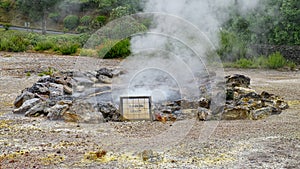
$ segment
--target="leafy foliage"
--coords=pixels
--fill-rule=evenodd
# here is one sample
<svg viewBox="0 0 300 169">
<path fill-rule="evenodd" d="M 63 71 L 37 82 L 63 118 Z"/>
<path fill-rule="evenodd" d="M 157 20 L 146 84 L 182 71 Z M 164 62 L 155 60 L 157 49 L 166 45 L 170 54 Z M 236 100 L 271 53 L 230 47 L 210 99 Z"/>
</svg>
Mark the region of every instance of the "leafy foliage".
<svg viewBox="0 0 300 169">
<path fill-rule="evenodd" d="M 69 15 L 65 17 L 63 23 L 64 21 L 64 27 L 70 30 L 74 30 L 79 24 L 79 20 L 78 16 L 74 15 Z"/>
<path fill-rule="evenodd" d="M 10 30 L 8 31 L 3 31 L 1 32 L 0 41 L 0 51 L 18 52 L 22 52 L 28 50 L 43 51 L 47 50 L 51 52 L 51 51 L 59 54 L 66 54 L 64 55 L 72 54 L 76 53 L 78 48 L 82 47 L 85 43 L 89 36 L 87 34 L 75 35 L 46 35 L 48 36 L 37 34 L 39 33 L 32 33 L 17 31 Z"/>
<path fill-rule="evenodd" d="M 3 33 L 2 34 L 0 37 L 0 49 L 1 51 L 16 52 L 22 52 L 26 50 L 27 50 L 28 46 L 30 43 L 30 41 L 26 38 L 26 34 L 22 33 L 24 32 L 6 31 L 7 32 Z"/>
<path fill-rule="evenodd" d="M 39 51 L 49 50 L 50 49 L 54 47 L 54 43 L 49 40 L 44 40 L 46 41 L 39 41 L 34 48 L 34 50 Z"/>
<path fill-rule="evenodd" d="M 58 22 L 60 18 L 60 14 L 57 12 L 56 12 L 49 13 L 49 16 L 47 16 L 55 22 Z"/>
<path fill-rule="evenodd" d="M 220 34 L 220 47 L 217 51 L 223 60 L 228 61 L 237 61 L 243 58 L 255 57 L 255 52 L 251 50 L 250 46 L 254 44 L 283 45 L 300 45 L 300 4 L 298 0 L 267 0 L 265 1 L 259 1 L 258 7 L 247 14 L 242 15 L 240 14 L 238 5 L 230 7 L 230 19 L 223 25 L 223 29 Z"/>
<path fill-rule="evenodd" d="M 12 7 L 13 2 L 9 0 L 1 0 L 0 3 L 0 8 L 2 8 L 6 10 L 6 12 L 9 12 Z"/>
<path fill-rule="evenodd" d="M 84 26 L 89 26 L 91 24 L 92 18 L 91 16 L 87 15 L 83 16 L 80 20 L 80 24 Z"/>
<path fill-rule="evenodd" d="M 110 20 L 116 19 L 121 17 L 124 16 L 131 14 L 128 6 L 120 6 L 111 10 L 113 11 L 110 13 Z"/>
<path fill-rule="evenodd" d="M 109 40 L 102 44 L 97 48 L 98 54 L 98 56 L 105 59 L 118 58 L 124 58 L 130 55 L 131 54 L 130 47 L 130 41 L 129 39 L 125 39 L 120 41 L 114 40 Z"/>
</svg>

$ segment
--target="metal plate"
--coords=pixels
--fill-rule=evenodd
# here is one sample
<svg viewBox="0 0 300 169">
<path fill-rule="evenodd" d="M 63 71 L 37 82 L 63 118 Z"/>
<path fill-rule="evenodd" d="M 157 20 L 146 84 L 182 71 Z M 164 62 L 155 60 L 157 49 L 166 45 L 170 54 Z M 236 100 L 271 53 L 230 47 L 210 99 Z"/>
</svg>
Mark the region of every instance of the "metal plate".
<svg viewBox="0 0 300 169">
<path fill-rule="evenodd" d="M 120 100 L 120 109 L 124 120 L 148 120 L 152 121 L 151 104 L 151 97 L 149 96 L 137 96 L 133 97 L 121 97 Z"/>
</svg>

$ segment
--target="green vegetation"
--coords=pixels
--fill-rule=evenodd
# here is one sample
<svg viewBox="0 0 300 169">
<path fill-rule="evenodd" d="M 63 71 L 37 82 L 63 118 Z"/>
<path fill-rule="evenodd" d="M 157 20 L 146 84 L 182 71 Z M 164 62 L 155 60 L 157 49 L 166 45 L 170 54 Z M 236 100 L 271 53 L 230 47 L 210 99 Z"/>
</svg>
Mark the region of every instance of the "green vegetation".
<svg viewBox="0 0 300 169">
<path fill-rule="evenodd" d="M 65 17 L 63 21 L 64 23 L 64 27 L 68 29 L 69 30 L 74 30 L 79 24 L 79 20 L 78 16 L 74 15 L 69 15 Z"/>
<path fill-rule="evenodd" d="M 65 27 L 66 31 L 71 32 L 69 31 L 76 32 L 78 29 L 81 32 L 88 32 L 97 30 L 110 20 L 141 11 L 142 11 L 142 3 L 139 3 L 144 0 L 66 0 L 62 1 L 56 0 L 0 0 L 0 22 L 7 23 L 13 23 L 17 26 L 23 26 L 25 22 L 30 22 L 32 27 L 39 27 L 42 25 L 43 34 L 45 34 L 48 26 L 52 25 L 51 29 L 56 29 L 61 30 Z M 10 17 L 12 16 L 19 16 L 17 17 Z M 80 27 L 77 29 L 78 25 Z"/>
<path fill-rule="evenodd" d="M 113 24 L 111 21 L 118 18 L 138 12 L 142 11 L 143 4 L 144 0 L 66 0 L 62 1 L 54 0 L 50 1 L 42 0 L 0 0 L 0 7 L 1 15 L 11 15 L 19 17 L 0 17 L 0 22 L 3 26 L 4 30 L 1 29 L 0 44 L 0 51 L 9 51 L 13 52 L 34 51 L 68 55 L 78 53 L 84 56 L 95 56 L 103 58 L 124 58 L 130 55 L 130 39 L 122 36 L 145 31 L 149 28 L 152 22 L 151 19 L 136 18 L 141 23 L 134 23 L 129 19 L 122 19 L 122 24 Z M 246 14 L 240 14 L 241 6 L 237 0 L 234 5 L 229 5 L 229 15 L 230 19 L 222 25 L 222 29 L 219 33 L 220 46 L 217 50 L 217 52 L 226 66 L 245 68 L 268 68 L 275 69 L 286 67 L 295 68 L 296 64 L 285 59 L 279 52 L 266 56 L 260 56 L 253 51 L 252 46 L 267 45 L 276 45 L 295 46 L 300 45 L 300 24 L 299 20 L 300 12 L 300 5 L 299 0 L 266 0 L 264 1 L 259 1 L 257 7 Z M 25 21 L 30 22 L 32 27 L 42 26 L 44 34 L 46 33 L 46 23 L 53 25 L 55 29 L 63 30 L 64 32 L 81 33 L 80 35 L 40 35 L 35 33 L 21 32 L 9 30 L 12 23 L 18 23 L 21 27 Z M 101 36 L 89 36 L 102 27 Z M 89 37 L 90 49 L 84 49 L 83 46 Z M 103 27 L 106 23 L 110 26 Z M 16 22 L 14 18 L 21 21 Z"/>
<path fill-rule="evenodd" d="M 9 31 L 1 31 L 3 32 L 0 37 L 0 51 L 17 52 L 21 52 L 26 51 L 30 43 L 30 40 L 26 38 L 26 35 L 22 32 L 11 31 L 7 30 Z"/>
<path fill-rule="evenodd" d="M 55 72 L 56 70 L 54 68 L 50 67 L 48 67 L 48 69 L 38 74 L 38 76 L 43 76 L 48 75 L 52 76 Z"/>
<path fill-rule="evenodd" d="M 39 51 L 48 51 L 57 54 L 61 54 L 66 55 L 75 54 L 79 48 L 81 48 L 85 43 L 89 35 L 84 34 L 78 35 L 41 35 L 37 33 L 31 33 L 19 31 L 7 30 L 9 31 L 1 31 L 0 42 L 0 51 L 17 52 L 22 52 L 30 50 Z"/>
<path fill-rule="evenodd" d="M 287 66 L 287 62 L 285 58 L 278 52 L 277 52 L 273 54 L 271 54 L 268 58 L 268 67 L 274 69 L 276 69 L 284 67 L 286 64 Z"/>
<path fill-rule="evenodd" d="M 239 59 L 234 62 L 227 62 L 223 65 L 226 67 L 245 68 L 249 69 L 256 68 L 261 68 L 278 69 L 283 68 L 285 67 L 290 69 L 293 70 L 296 68 L 296 64 L 290 61 L 288 61 L 278 52 L 277 52 L 267 56 L 269 57 L 263 56 L 256 57 L 249 59 L 243 58 Z"/>
<path fill-rule="evenodd" d="M 223 29 L 220 34 L 220 42 L 221 46 L 218 52 L 222 57 L 223 60 L 230 61 L 235 61 L 250 56 L 254 56 L 253 52 L 248 48 L 253 44 L 283 45 L 300 45 L 300 24 L 299 20 L 300 12 L 300 4 L 298 0 L 268 0 L 264 1 L 259 1 L 258 7 L 254 10 L 246 15 L 242 15 L 238 12 L 240 7 L 237 0 L 237 4 L 229 9 L 231 12 L 230 17 L 231 19 L 223 25 Z"/>
<path fill-rule="evenodd" d="M 115 58 L 124 58 L 130 55 L 131 54 L 130 47 L 130 40 L 128 39 L 124 39 L 124 40 L 117 42 L 111 41 L 104 43 L 101 50 L 99 50 L 98 56 L 102 57 L 102 55 L 104 59 Z"/>
</svg>

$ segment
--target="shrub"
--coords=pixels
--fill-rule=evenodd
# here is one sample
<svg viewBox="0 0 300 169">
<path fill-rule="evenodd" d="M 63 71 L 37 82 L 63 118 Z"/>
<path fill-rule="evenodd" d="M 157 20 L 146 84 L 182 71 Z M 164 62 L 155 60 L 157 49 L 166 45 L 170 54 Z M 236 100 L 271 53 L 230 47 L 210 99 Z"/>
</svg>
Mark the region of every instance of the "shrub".
<svg viewBox="0 0 300 169">
<path fill-rule="evenodd" d="M 79 26 L 76 28 L 76 32 L 80 33 L 84 33 L 89 31 L 90 30 L 89 27 L 85 26 Z"/>
<path fill-rule="evenodd" d="M 6 31 L 8 32 L 0 36 L 0 50 L 4 51 L 15 52 L 22 52 L 27 50 L 28 46 L 30 43 L 29 39 L 27 38 L 25 33 L 24 32 L 10 31 Z"/>
<path fill-rule="evenodd" d="M 262 55 L 258 57 L 253 59 L 254 63 L 254 67 L 257 68 L 267 68 L 268 66 L 268 58 L 265 56 Z"/>
<path fill-rule="evenodd" d="M 128 6 L 119 6 L 119 7 L 112 9 L 111 13 L 110 14 L 110 20 L 116 19 L 130 14 L 130 10 Z"/>
<path fill-rule="evenodd" d="M 44 40 L 46 41 L 42 41 L 38 42 L 34 48 L 34 50 L 38 51 L 42 51 L 52 49 L 54 47 L 54 43 L 53 42 L 49 40 Z"/>
<path fill-rule="evenodd" d="M 9 12 L 11 8 L 11 7 L 13 4 L 13 2 L 9 0 L 4 0 L 0 1 L 0 8 L 2 8 L 6 10 L 6 12 Z"/>
<path fill-rule="evenodd" d="M 91 16 L 86 15 L 84 16 L 80 19 L 80 23 L 84 26 L 89 26 L 91 22 L 92 18 Z"/>
<path fill-rule="evenodd" d="M 7 23 L 2 25 L 4 26 L 2 27 L 6 30 L 10 30 L 9 29 L 11 26 L 11 24 Z"/>
<path fill-rule="evenodd" d="M 272 69 L 276 69 L 284 67 L 287 63 L 286 59 L 279 53 L 281 52 L 277 52 L 272 54 L 268 57 L 268 67 Z"/>
<path fill-rule="evenodd" d="M 242 68 L 253 68 L 254 63 L 253 62 L 252 60 L 244 58 L 242 58 L 236 61 L 236 63 L 237 67 Z"/>
<path fill-rule="evenodd" d="M 291 70 L 295 70 L 297 67 L 296 63 L 292 62 L 293 61 L 289 61 L 288 60 L 287 65 Z"/>
<path fill-rule="evenodd" d="M 68 29 L 69 30 L 74 30 L 79 24 L 79 20 L 78 16 L 74 15 L 69 15 L 65 17 L 63 23 L 64 21 L 64 27 Z"/>
<path fill-rule="evenodd" d="M 80 54 L 80 56 L 97 56 L 97 51 L 93 49 L 83 49 L 85 48 L 81 49 Z"/>
<path fill-rule="evenodd" d="M 131 54 L 130 47 L 130 41 L 129 39 L 125 39 L 118 42 L 119 41 L 113 41 L 111 40 L 107 41 L 103 44 L 99 46 L 97 52 L 98 50 L 98 56 L 105 59 L 112 58 L 124 58 L 130 55 Z"/>
<path fill-rule="evenodd" d="M 60 52 L 61 54 L 66 55 L 70 55 L 76 53 L 78 48 L 79 48 L 79 45 L 74 43 L 68 42 L 61 44 L 56 47 L 56 50 Z"/>
<path fill-rule="evenodd" d="M 97 16 L 92 22 L 92 27 L 94 28 L 98 28 L 103 26 L 104 25 L 105 25 L 107 18 L 108 17 L 104 16 L 100 15 L 101 16 Z"/>
<path fill-rule="evenodd" d="M 231 32 L 225 31 L 221 31 L 220 34 L 220 46 L 217 52 L 221 57 L 222 60 L 225 61 L 237 61 L 238 59 L 245 58 L 247 54 L 250 51 L 248 51 L 246 43 L 241 40 L 237 35 Z"/>
</svg>

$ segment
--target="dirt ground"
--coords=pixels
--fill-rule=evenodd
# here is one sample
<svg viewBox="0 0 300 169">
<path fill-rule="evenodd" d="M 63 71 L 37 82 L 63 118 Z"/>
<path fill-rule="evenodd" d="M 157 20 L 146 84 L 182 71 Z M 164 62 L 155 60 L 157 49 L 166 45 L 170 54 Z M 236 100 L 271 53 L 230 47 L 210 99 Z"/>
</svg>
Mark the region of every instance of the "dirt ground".
<svg viewBox="0 0 300 169">
<path fill-rule="evenodd" d="M 195 119 L 164 123 L 158 122 L 136 122 L 89 124 L 80 124 L 61 121 L 50 121 L 43 117 L 35 118 L 30 118 L 19 115 L 12 114 L 13 102 L 16 96 L 25 88 L 30 86 L 39 78 L 37 74 L 52 66 L 58 70 L 72 70 L 78 59 L 85 60 L 87 64 L 97 62 L 101 67 L 118 66 L 120 61 L 114 60 L 98 60 L 91 58 L 80 58 L 72 56 L 56 56 L 40 54 L 16 53 L 0 53 L 0 168 L 139 168 L 296 168 L 300 168 L 300 72 L 265 70 L 248 70 L 226 69 L 225 75 L 239 73 L 251 77 L 251 87 L 259 92 L 266 91 L 282 96 L 289 101 L 290 108 L 279 115 L 272 116 L 264 120 L 252 121 L 248 120 L 224 121 L 214 121 L 200 122 Z"/>
</svg>

